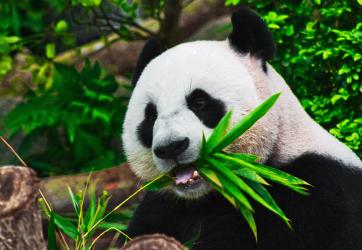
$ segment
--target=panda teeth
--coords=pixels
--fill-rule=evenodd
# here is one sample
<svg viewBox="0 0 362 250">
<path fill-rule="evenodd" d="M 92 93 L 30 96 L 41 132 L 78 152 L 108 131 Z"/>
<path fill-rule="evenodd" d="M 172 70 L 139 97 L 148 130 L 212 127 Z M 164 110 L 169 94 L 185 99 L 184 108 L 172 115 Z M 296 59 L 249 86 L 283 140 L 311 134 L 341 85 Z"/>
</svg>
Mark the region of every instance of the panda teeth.
<svg viewBox="0 0 362 250">
<path fill-rule="evenodd" d="M 187 180 L 186 184 L 190 184 L 188 185 L 192 184 L 197 181 L 200 177 L 200 176 L 197 170 L 195 170 L 194 169 L 193 174 L 191 178 Z"/>
<path fill-rule="evenodd" d="M 197 170 L 194 170 L 193 172 L 192 179 L 198 179 L 200 176 Z"/>
<path fill-rule="evenodd" d="M 195 179 L 190 178 L 187 182 L 186 184 L 193 184 L 194 180 Z"/>
</svg>

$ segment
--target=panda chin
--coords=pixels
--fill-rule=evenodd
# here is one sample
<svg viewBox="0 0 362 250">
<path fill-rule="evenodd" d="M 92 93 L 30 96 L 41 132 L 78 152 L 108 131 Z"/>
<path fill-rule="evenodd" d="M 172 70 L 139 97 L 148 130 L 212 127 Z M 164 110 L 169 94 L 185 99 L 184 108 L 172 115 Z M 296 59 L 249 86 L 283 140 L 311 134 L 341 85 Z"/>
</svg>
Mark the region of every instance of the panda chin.
<svg viewBox="0 0 362 250">
<path fill-rule="evenodd" d="M 173 177 L 174 181 L 172 188 L 175 193 L 180 197 L 187 199 L 197 199 L 203 196 L 208 193 L 211 189 L 210 185 L 204 180 L 197 170 L 195 165 L 191 163 L 192 164 L 182 165 L 177 167 L 171 171 L 170 175 Z"/>
</svg>

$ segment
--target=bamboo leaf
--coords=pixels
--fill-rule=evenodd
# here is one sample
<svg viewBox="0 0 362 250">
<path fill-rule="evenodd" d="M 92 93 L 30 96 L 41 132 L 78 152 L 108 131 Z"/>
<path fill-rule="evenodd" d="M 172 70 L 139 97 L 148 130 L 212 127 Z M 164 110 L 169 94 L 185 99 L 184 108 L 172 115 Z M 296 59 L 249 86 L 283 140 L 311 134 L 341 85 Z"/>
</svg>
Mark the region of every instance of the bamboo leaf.
<svg viewBox="0 0 362 250">
<path fill-rule="evenodd" d="M 243 160 L 249 162 L 255 162 L 260 159 L 259 158 L 259 157 L 255 155 L 251 154 L 243 153 L 228 153 L 229 156 Z"/>
<path fill-rule="evenodd" d="M 107 193 L 109 192 L 103 191 L 102 195 L 98 200 L 97 207 L 92 225 L 93 225 L 99 221 L 104 215 L 110 199 L 112 197 Z"/>
<path fill-rule="evenodd" d="M 127 229 L 127 225 L 121 223 L 107 222 L 101 222 L 98 227 L 103 229 L 107 229 L 114 228 L 120 231 L 125 231 Z"/>
<path fill-rule="evenodd" d="M 278 210 L 272 205 L 274 204 L 270 204 L 264 200 L 264 199 L 245 183 L 242 179 L 237 177 L 232 171 L 226 168 L 221 167 L 219 162 L 216 161 L 212 159 L 208 159 L 208 162 L 217 170 L 231 181 L 241 189 L 241 190 L 247 194 L 256 201 L 265 207 L 278 215 L 283 218 L 287 219 L 284 214 L 280 214 Z"/>
<path fill-rule="evenodd" d="M 236 201 L 244 206 L 252 212 L 254 212 L 254 210 L 252 206 L 249 201 L 243 193 L 239 190 L 240 186 L 236 185 L 235 183 L 224 176 L 225 175 L 219 174 L 219 178 L 224 188 L 229 195 L 230 193 L 230 196 L 235 198 Z"/>
<path fill-rule="evenodd" d="M 51 250 L 57 250 L 56 239 L 56 231 L 54 219 L 54 213 L 52 212 L 50 212 L 50 219 L 48 227 L 48 249 Z"/>
<path fill-rule="evenodd" d="M 67 186 L 70 198 L 74 209 L 77 215 L 78 217 L 80 213 L 77 199 L 76 199 L 74 194 L 72 190 L 69 185 Z"/>
<path fill-rule="evenodd" d="M 219 161 L 219 165 L 220 163 L 223 167 L 228 168 L 235 174 L 246 179 L 250 179 L 249 180 L 261 183 L 264 185 L 268 185 L 269 186 L 270 184 L 254 171 L 247 168 L 246 167 L 235 164 L 231 164 L 227 162 L 223 162 Z M 216 157 L 209 157 L 212 159 L 217 161 L 219 160 L 214 158 Z"/>
<path fill-rule="evenodd" d="M 219 179 L 219 178 L 213 170 L 209 168 L 202 167 L 198 169 L 200 173 L 204 175 L 215 184 L 219 187 L 222 188 L 223 186 L 220 180 Z"/>
<path fill-rule="evenodd" d="M 220 153 L 218 153 L 213 156 L 217 159 L 238 165 L 240 165 L 250 169 L 270 180 L 280 183 L 280 184 L 289 186 L 292 185 L 310 185 L 310 184 L 300 179 L 285 172 L 279 170 L 275 168 L 269 167 L 266 166 L 258 163 L 250 163 L 241 159 L 237 158 L 231 157 L 228 155 Z"/>
<path fill-rule="evenodd" d="M 244 167 L 242 167 L 240 168 L 232 171 L 232 172 L 239 176 L 252 181 L 255 182 L 260 183 L 264 185 L 271 185 L 266 181 L 259 175 L 254 171 L 251 170 Z"/>
<path fill-rule="evenodd" d="M 263 197 L 263 199 L 274 207 L 280 214 L 284 215 L 283 220 L 285 221 L 287 225 L 291 228 L 291 226 L 289 222 L 289 219 L 284 219 L 284 218 L 288 218 L 285 215 L 285 214 L 272 197 L 266 188 L 264 188 L 260 183 L 252 182 L 254 181 L 245 180 L 245 182 L 255 190 L 259 195 Z"/>
<path fill-rule="evenodd" d="M 69 220 L 68 219 L 61 216 L 60 215 L 53 212 L 53 216 L 55 225 L 59 228 L 67 235 L 74 240 L 78 237 L 79 233 L 75 225 Z"/>
<path fill-rule="evenodd" d="M 222 185 L 220 181 L 216 175 L 214 171 L 209 168 L 200 168 L 200 173 L 203 177 L 204 178 L 209 181 L 214 188 L 221 194 L 235 207 L 239 207 L 238 203 L 236 202 L 235 198 L 230 195 L 224 190 Z"/>
<path fill-rule="evenodd" d="M 262 117 L 268 112 L 277 100 L 280 95 L 280 93 L 276 93 L 278 94 L 275 94 L 270 97 L 260 105 L 248 114 L 228 132 L 218 144 L 214 146 L 212 150 L 209 152 L 212 154 L 220 151 L 230 144 L 239 137 L 251 127 Z"/>
<path fill-rule="evenodd" d="M 203 159 L 206 157 L 207 153 L 207 143 L 204 132 L 202 134 L 202 146 L 200 152 L 200 158 Z"/>
<path fill-rule="evenodd" d="M 83 223 L 84 221 L 84 227 L 85 225 L 84 231 L 88 231 L 86 230 L 92 226 L 91 220 L 92 222 L 94 219 L 95 214 L 96 210 L 96 204 L 95 189 L 95 185 L 90 185 L 89 188 L 89 197 L 90 203 L 89 201 L 89 206 L 84 216 Z"/>
<path fill-rule="evenodd" d="M 240 205 L 240 210 L 243 216 L 247 222 L 250 228 L 251 229 L 256 240 L 257 242 L 257 228 L 254 217 L 250 210 L 245 207 L 246 206 Z"/>
<path fill-rule="evenodd" d="M 272 175 L 277 176 L 284 179 L 287 183 L 295 185 L 301 185 L 312 186 L 312 185 L 305 181 L 299 178 L 289 174 L 283 171 L 277 169 L 273 167 L 268 166 L 258 163 L 254 164 L 262 171 L 264 171 L 268 172 Z"/>
<path fill-rule="evenodd" d="M 284 185 L 287 187 L 300 194 L 307 196 L 309 195 L 308 189 L 301 186 L 293 185 Z"/>
<path fill-rule="evenodd" d="M 207 141 L 207 151 L 208 153 L 212 151 L 214 148 L 221 140 L 225 135 L 230 124 L 232 113 L 232 111 L 229 111 L 220 121 L 216 127 L 214 129 Z"/>
</svg>

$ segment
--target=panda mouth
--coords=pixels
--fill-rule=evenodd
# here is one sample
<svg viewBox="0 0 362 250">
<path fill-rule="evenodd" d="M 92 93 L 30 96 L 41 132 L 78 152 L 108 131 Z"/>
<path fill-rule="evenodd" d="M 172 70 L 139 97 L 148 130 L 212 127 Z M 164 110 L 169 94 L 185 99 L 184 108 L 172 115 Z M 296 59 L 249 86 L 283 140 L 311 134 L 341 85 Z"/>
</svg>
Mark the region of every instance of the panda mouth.
<svg viewBox="0 0 362 250">
<path fill-rule="evenodd" d="M 170 172 L 172 173 L 170 173 L 174 180 L 174 185 L 179 188 L 185 189 L 190 188 L 194 188 L 201 184 L 202 177 L 201 176 L 197 170 L 195 165 L 193 164 L 187 164 L 189 165 L 184 165 L 176 167 L 175 169 Z"/>
</svg>

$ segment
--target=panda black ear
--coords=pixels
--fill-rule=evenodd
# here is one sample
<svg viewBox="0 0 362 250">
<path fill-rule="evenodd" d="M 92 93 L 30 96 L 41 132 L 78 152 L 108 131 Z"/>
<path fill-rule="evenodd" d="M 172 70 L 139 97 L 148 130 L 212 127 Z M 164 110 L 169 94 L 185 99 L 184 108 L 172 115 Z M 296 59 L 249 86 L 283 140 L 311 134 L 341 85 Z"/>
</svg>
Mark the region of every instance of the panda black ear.
<svg viewBox="0 0 362 250">
<path fill-rule="evenodd" d="M 153 38 L 150 38 L 145 44 L 140 54 L 134 71 L 133 76 L 132 83 L 135 87 L 138 80 L 144 69 L 150 61 L 162 53 L 162 47 L 160 43 L 157 39 Z"/>
<path fill-rule="evenodd" d="M 245 6 L 241 6 L 238 10 L 233 13 L 231 18 L 233 29 L 231 33 L 228 37 L 231 45 L 238 51 L 242 53 L 249 53 L 253 56 L 257 57 L 263 60 L 264 62 L 272 58 L 275 52 L 275 47 L 272 35 L 267 26 L 261 18 L 253 11 L 249 8 Z"/>
</svg>

